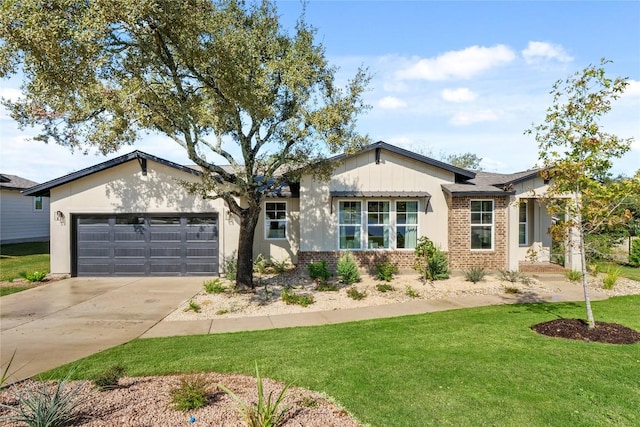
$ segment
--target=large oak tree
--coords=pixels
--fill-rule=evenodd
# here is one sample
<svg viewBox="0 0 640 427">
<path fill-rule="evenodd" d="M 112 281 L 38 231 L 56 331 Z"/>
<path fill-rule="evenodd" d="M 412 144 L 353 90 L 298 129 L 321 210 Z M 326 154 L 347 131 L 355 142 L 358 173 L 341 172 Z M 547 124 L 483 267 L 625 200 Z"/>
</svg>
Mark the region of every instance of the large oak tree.
<svg viewBox="0 0 640 427">
<path fill-rule="evenodd" d="M 322 45 L 315 41 L 315 30 L 304 21 L 304 10 L 292 32 L 283 28 L 273 1 L 247 2 L 227 0 L 3 0 L 0 11 L 0 77 L 22 76 L 22 98 L 14 102 L 3 100 L 21 126 L 34 126 L 40 130 L 38 138 L 78 149 L 94 146 L 106 154 L 136 141 L 142 132 L 164 133 L 185 149 L 189 157 L 203 172 L 203 182 L 189 189 L 209 197 L 222 198 L 240 221 L 237 285 L 253 288 L 252 259 L 254 232 L 265 195 L 281 185 L 286 178 L 283 169 L 301 171 L 331 154 L 355 149 L 367 141 L 355 131 L 355 117 L 367 108 L 361 98 L 370 78 L 362 68 L 343 88 L 336 87 L 335 68 L 328 63 Z M 220 167 L 220 161 L 231 165 L 231 170 Z"/>
</svg>

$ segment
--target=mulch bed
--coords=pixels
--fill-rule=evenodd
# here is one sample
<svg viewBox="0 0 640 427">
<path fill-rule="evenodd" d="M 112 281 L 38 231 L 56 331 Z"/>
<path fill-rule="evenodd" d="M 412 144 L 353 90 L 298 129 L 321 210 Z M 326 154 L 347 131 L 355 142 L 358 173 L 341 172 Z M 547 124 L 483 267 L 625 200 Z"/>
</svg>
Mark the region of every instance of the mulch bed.
<svg viewBox="0 0 640 427">
<path fill-rule="evenodd" d="M 612 344 L 632 344 L 640 342 L 640 332 L 636 331 L 632 329 L 615 323 L 597 322 L 595 328 L 589 330 L 587 322 L 581 319 L 557 319 L 532 326 L 532 330 L 540 334 L 548 336 L 576 340 L 581 340 L 589 342 L 596 342 Z"/>
</svg>

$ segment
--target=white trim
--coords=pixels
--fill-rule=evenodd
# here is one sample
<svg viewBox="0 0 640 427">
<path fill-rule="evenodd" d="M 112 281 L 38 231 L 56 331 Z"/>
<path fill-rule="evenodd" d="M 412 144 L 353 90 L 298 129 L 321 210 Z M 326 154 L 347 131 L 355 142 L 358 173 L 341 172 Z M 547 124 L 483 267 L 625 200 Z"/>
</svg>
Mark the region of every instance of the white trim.
<svg viewBox="0 0 640 427">
<path fill-rule="evenodd" d="M 469 210 L 470 242 L 470 251 L 479 252 L 489 252 L 495 250 L 495 199 L 470 199 L 469 204 Z M 471 210 L 471 204 L 474 202 L 491 202 L 491 224 L 486 224 L 482 223 L 482 215 L 481 218 L 481 224 L 473 224 L 471 221 L 471 217 L 474 212 L 479 212 Z M 491 226 L 491 248 L 472 248 L 472 235 L 471 230 L 475 227 L 486 227 Z M 480 214 L 484 213 L 481 206 Z"/>
<path fill-rule="evenodd" d="M 288 240 L 289 226 L 289 209 L 287 201 L 265 201 L 263 215 L 264 213 L 264 222 L 263 220 L 264 228 L 264 239 L 272 241 L 281 241 Z M 270 237 L 268 236 L 270 228 L 269 224 L 273 222 L 283 221 L 276 219 L 269 219 L 267 216 L 267 203 L 280 203 L 284 204 L 285 208 L 285 220 L 284 218 L 285 226 L 285 237 Z M 277 211 L 281 209 L 276 209 Z"/>
</svg>

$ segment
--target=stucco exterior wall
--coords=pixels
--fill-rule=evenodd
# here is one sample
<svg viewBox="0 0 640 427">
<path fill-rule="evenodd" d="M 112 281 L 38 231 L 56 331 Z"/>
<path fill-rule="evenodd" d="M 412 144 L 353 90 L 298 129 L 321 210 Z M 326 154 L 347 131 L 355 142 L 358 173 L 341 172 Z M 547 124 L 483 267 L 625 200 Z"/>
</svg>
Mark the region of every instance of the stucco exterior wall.
<svg viewBox="0 0 640 427">
<path fill-rule="evenodd" d="M 446 252 L 448 247 L 448 235 L 447 204 L 440 184 L 454 182 L 454 173 L 383 150 L 381 152 L 380 164 L 376 164 L 374 150 L 349 158 L 337 166 L 329 182 L 315 181 L 309 174 L 302 177 L 300 187 L 300 252 L 321 252 L 338 250 L 338 205 L 340 200 L 389 200 L 393 205 L 396 200 L 410 200 L 405 198 L 397 198 L 384 197 L 373 199 L 343 198 L 331 198 L 330 191 L 348 191 L 352 190 L 376 192 L 427 192 L 432 196 L 426 207 L 424 199 L 419 198 L 418 215 L 418 236 L 427 236 Z M 391 223 L 392 235 L 395 224 Z M 410 252 L 414 250 L 403 250 Z"/>
<path fill-rule="evenodd" d="M 24 196 L 19 190 L 5 189 L 0 189 L 0 243 L 4 244 L 13 243 L 35 241 L 44 241 L 49 240 L 49 227 L 50 209 L 48 197 L 42 197 L 42 210 L 36 210 L 34 204 L 34 197 L 28 196 Z"/>
<path fill-rule="evenodd" d="M 222 200 L 204 200 L 198 196 L 190 195 L 175 179 L 191 181 L 199 179 L 198 177 L 152 161 L 147 161 L 147 176 L 143 175 L 139 163 L 133 160 L 51 189 L 51 273 L 71 274 L 72 214 L 111 213 L 218 213 L 219 221 L 219 252 L 220 260 L 231 253 L 237 245 L 238 237 L 237 221 L 229 216 L 227 208 Z M 55 214 L 59 210 L 63 215 L 60 220 L 55 220 Z"/>
</svg>

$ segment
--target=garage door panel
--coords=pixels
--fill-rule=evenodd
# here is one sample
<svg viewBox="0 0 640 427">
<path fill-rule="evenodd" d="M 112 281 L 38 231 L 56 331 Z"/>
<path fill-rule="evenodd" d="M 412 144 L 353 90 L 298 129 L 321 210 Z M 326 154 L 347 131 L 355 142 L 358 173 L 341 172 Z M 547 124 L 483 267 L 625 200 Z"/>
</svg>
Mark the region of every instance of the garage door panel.
<svg viewBox="0 0 640 427">
<path fill-rule="evenodd" d="M 148 216 L 144 214 L 125 214 L 97 218 L 78 216 L 76 223 L 76 273 L 83 276 L 126 275 L 140 276 L 145 275 L 215 275 L 218 271 L 218 257 L 217 214 L 210 217 L 184 215 L 180 217 L 169 216 L 161 217 Z"/>
</svg>

